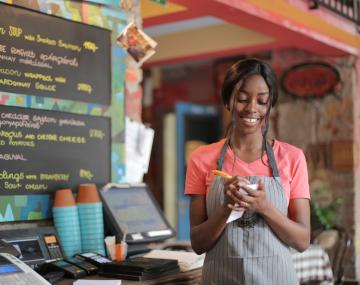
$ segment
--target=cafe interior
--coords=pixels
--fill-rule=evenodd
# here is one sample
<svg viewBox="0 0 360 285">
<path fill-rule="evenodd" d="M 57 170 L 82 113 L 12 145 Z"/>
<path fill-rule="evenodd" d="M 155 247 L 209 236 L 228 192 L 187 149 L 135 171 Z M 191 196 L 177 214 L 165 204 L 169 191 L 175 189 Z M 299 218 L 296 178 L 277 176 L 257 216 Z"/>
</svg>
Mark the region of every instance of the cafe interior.
<svg viewBox="0 0 360 285">
<path fill-rule="evenodd" d="M 360 0 L 276 0 L 272 1 L 236 0 L 91 0 L 87 1 L 53 0 L 2 0 L 0 4 L 0 80 L 1 120 L 20 121 L 9 114 L 44 118 L 38 128 L 34 128 L 34 147 L 18 146 L 9 142 L 27 131 L 2 123 L 0 143 L 8 153 L 17 151 L 18 156 L 0 156 L 1 172 L 0 223 L 0 239 L 16 248 L 20 254 L 19 259 L 43 276 L 52 284 L 73 284 L 74 279 L 121 279 L 123 284 L 200 284 L 203 257 L 192 252 L 190 242 L 189 199 L 184 193 L 188 157 L 195 149 L 223 138 L 231 118 L 222 103 L 221 88 L 227 69 L 240 59 L 258 58 L 270 64 L 278 75 L 279 97 L 276 107 L 271 111 L 269 137 L 291 144 L 303 150 L 307 162 L 311 200 L 311 245 L 302 253 L 292 251 L 292 257 L 300 284 L 360 284 L 360 278 L 360 60 Z M 170 262 L 168 272 L 138 276 L 131 276 L 125 267 L 116 267 L 116 262 L 126 262 L 131 256 L 140 253 L 157 258 L 169 258 L 178 254 L 180 272 Z M 32 58 L 30 47 L 37 54 L 69 52 L 63 57 L 46 59 L 56 67 L 52 69 L 33 65 L 43 85 L 25 90 L 15 78 L 26 74 L 28 65 L 18 58 Z M 18 28 L 24 23 L 33 24 L 32 30 L 26 32 L 40 35 L 35 44 L 23 36 L 23 43 L 29 45 L 28 53 L 12 52 L 20 64 L 13 66 L 6 47 L 18 45 L 27 51 L 15 34 L 7 36 L 6 26 Z M 76 41 L 78 29 L 87 34 L 81 52 L 76 45 L 66 44 L 67 35 L 49 51 L 51 32 L 44 41 L 46 32 L 51 29 L 58 36 L 73 31 L 72 42 Z M 34 236 L 41 236 L 38 247 L 40 251 L 47 250 L 40 262 L 24 258 L 30 247 L 26 243 Z M 94 275 L 75 273 L 73 255 L 89 266 L 103 268 Z M 58 84 L 56 93 L 42 76 L 45 69 Z M 130 36 L 134 30 L 142 48 L 141 52 L 132 48 Z M 180 264 L 182 253 L 187 260 L 195 259 L 192 267 L 185 269 Z M 109 266 L 102 266 L 89 252 L 109 260 Z M 69 91 L 70 77 L 85 83 L 77 83 L 77 91 Z M 131 231 L 131 222 L 136 221 L 143 224 L 143 230 Z M 42 21 L 54 22 L 53 26 L 46 27 Z M 78 59 L 77 72 L 71 71 Z M 73 24 L 67 29 L 55 26 Z M 26 24 L 20 27 L 25 36 Z M 130 212 L 128 205 L 137 205 Z M 124 252 L 118 256 L 118 247 Z M 72 56 L 75 51 L 82 56 Z"/>
</svg>

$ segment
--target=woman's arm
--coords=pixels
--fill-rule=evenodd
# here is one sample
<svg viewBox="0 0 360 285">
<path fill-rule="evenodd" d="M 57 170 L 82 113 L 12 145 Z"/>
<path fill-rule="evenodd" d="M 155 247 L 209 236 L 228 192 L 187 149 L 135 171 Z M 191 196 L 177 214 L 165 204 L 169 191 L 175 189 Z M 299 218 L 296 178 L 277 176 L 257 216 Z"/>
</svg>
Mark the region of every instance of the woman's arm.
<svg viewBox="0 0 360 285">
<path fill-rule="evenodd" d="M 263 216 L 269 225 L 278 236 L 280 239 L 293 248 L 301 252 L 307 249 L 310 243 L 310 207 L 308 199 L 292 199 L 289 203 L 289 218 L 285 216 L 272 206 L 263 212 Z"/>
<path fill-rule="evenodd" d="M 210 217 L 207 216 L 206 205 L 206 195 L 191 195 L 190 206 L 190 226 L 191 228 L 190 235 L 192 247 L 195 252 L 199 254 L 206 252 L 212 248 L 225 228 L 227 219 L 231 211 L 228 205 L 233 205 L 235 202 L 225 195 L 225 200 L 224 204 L 217 207 Z M 244 178 L 235 176 L 229 179 L 222 179 L 225 181 L 224 188 L 225 193 L 228 191 L 234 191 L 240 187 L 249 184 L 248 180 Z"/>
<path fill-rule="evenodd" d="M 190 206 L 190 225 L 191 229 L 190 233 L 191 243 L 193 249 L 197 254 L 201 254 L 211 249 L 214 245 L 218 239 L 225 228 L 227 219 L 231 211 L 232 210 L 225 205 L 220 206 L 216 209 L 214 214 L 209 218 L 207 217 L 206 210 L 206 195 L 191 195 Z"/>
</svg>

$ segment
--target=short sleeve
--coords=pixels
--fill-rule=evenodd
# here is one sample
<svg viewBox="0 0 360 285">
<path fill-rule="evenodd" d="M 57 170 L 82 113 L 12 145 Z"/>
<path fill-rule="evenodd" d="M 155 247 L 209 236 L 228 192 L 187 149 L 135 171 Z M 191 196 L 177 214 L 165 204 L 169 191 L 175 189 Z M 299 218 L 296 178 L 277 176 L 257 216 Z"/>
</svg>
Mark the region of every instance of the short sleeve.
<svg viewBox="0 0 360 285">
<path fill-rule="evenodd" d="M 308 178 L 308 174 L 307 165 L 304 153 L 300 150 L 298 154 L 292 169 L 292 178 L 290 184 L 290 199 L 304 198 L 309 199 L 310 199 L 309 183 Z"/>
<path fill-rule="evenodd" d="M 194 194 L 206 194 L 206 172 L 201 165 L 200 160 L 198 156 L 191 156 L 189 160 L 186 173 L 185 188 L 185 194 L 189 195 Z"/>
</svg>

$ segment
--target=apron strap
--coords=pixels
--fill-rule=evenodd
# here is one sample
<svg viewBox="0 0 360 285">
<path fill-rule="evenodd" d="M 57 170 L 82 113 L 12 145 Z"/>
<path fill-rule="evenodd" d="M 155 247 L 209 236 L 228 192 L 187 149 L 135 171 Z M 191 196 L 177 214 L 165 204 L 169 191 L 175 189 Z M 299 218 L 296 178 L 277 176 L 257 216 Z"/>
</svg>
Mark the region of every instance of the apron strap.
<svg viewBox="0 0 360 285">
<path fill-rule="evenodd" d="M 266 152 L 269 160 L 270 166 L 272 173 L 273 177 L 279 177 L 279 173 L 273 150 L 271 143 L 270 145 L 266 140 Z M 217 161 L 217 170 L 222 170 L 222 167 L 224 162 L 226 151 L 229 145 L 229 139 L 227 139 L 224 143 L 221 150 L 219 159 Z"/>
<path fill-rule="evenodd" d="M 222 170 L 223 165 L 225 157 L 226 151 L 229 145 L 229 139 L 228 139 L 224 142 L 224 146 L 223 144 L 220 154 L 220 156 L 217 161 L 217 170 Z"/>
<path fill-rule="evenodd" d="M 272 172 L 273 177 L 279 177 L 279 173 L 277 165 L 274 154 L 272 145 L 270 145 L 266 140 L 266 150 Z"/>
</svg>

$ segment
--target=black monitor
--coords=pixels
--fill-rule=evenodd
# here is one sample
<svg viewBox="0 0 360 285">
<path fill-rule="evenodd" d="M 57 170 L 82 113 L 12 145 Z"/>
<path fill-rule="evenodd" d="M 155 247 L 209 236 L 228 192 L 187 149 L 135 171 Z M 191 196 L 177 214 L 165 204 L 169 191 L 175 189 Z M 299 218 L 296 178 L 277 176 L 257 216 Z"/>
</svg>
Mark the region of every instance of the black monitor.
<svg viewBox="0 0 360 285">
<path fill-rule="evenodd" d="M 126 234 L 126 241 L 129 245 L 144 244 L 148 244 L 152 242 L 160 242 L 175 235 L 174 229 L 170 226 L 154 197 L 146 184 L 133 185 L 123 184 L 109 184 L 100 189 L 100 194 L 103 204 L 105 212 L 105 221 L 112 234 Z"/>
</svg>

